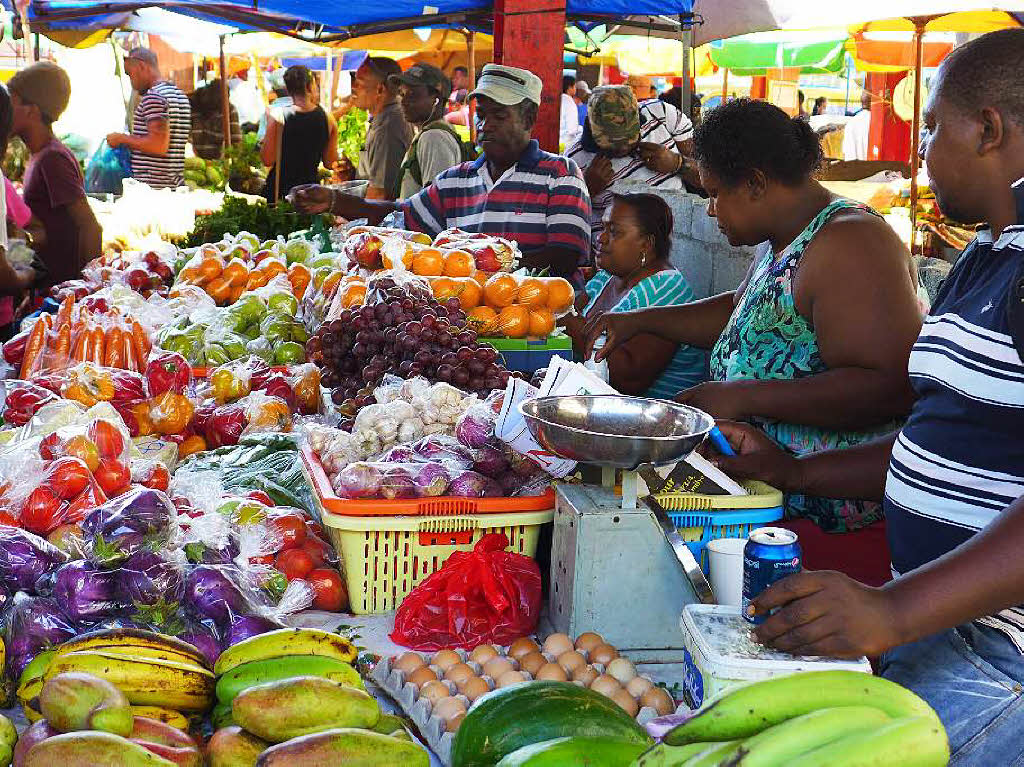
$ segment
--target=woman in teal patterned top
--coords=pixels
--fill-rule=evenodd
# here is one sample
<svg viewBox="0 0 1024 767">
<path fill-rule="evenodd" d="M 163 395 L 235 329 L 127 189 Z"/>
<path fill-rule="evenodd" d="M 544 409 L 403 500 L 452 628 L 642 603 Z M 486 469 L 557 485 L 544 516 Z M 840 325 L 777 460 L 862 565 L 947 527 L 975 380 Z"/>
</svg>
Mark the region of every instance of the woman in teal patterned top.
<svg viewBox="0 0 1024 767">
<path fill-rule="evenodd" d="M 615 194 L 603 217 L 604 228 L 598 240 L 596 261 L 599 271 L 586 285 L 585 306 L 581 315 L 566 316 L 564 323 L 577 352 L 581 351 L 586 320 L 599 314 L 640 310 L 658 306 L 675 306 L 693 301 L 693 294 L 685 278 L 669 261 L 670 239 L 673 224 L 672 211 L 660 196 L 644 193 Z M 706 356 L 703 351 L 671 342 L 652 334 L 639 334 L 609 358 L 609 377 L 611 385 L 623 393 L 670 399 L 678 392 L 706 379 Z"/>
<path fill-rule="evenodd" d="M 679 394 L 678 400 L 702 408 L 717 418 L 750 420 L 795 455 L 858 444 L 886 431 L 909 411 L 913 395 L 906 372 L 909 351 L 922 325 L 909 253 L 892 230 L 866 206 L 834 196 L 812 177 L 823 158 L 818 139 L 807 125 L 765 102 L 740 99 L 712 111 L 698 129 L 694 147 L 702 181 L 710 197 L 708 210 L 732 245 L 758 246 L 746 279 L 739 289 L 682 307 L 615 315 L 596 322 L 585 331 L 589 341 L 607 332 L 604 354 L 637 332 L 656 332 L 668 339 L 711 350 L 711 380 Z M 788 495 L 787 515 L 810 518 L 828 532 L 855 530 L 881 518 L 877 504 Z"/>
</svg>

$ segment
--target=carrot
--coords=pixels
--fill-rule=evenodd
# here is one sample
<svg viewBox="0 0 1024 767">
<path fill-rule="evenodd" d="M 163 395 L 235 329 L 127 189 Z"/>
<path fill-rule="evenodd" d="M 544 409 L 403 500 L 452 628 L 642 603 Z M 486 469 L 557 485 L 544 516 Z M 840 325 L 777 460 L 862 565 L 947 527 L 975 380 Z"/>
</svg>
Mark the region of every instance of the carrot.
<svg viewBox="0 0 1024 767">
<path fill-rule="evenodd" d="M 108 329 L 105 336 L 103 364 L 107 367 L 121 367 L 121 332 L 116 326 Z"/>
<path fill-rule="evenodd" d="M 102 328 L 98 327 L 94 327 L 90 333 L 89 360 L 96 364 L 103 364 L 104 342 L 104 334 Z"/>
<path fill-rule="evenodd" d="M 46 329 L 49 330 L 53 328 L 54 322 L 54 315 L 48 313 L 40 314 L 40 319 L 42 319 L 45 324 Z"/>
<path fill-rule="evenodd" d="M 76 362 L 80 362 L 85 361 L 87 344 L 89 339 L 89 332 L 83 327 L 77 329 L 73 348 L 71 354 L 71 359 Z"/>
<path fill-rule="evenodd" d="M 71 341 L 71 327 L 69 323 L 65 322 L 58 327 L 53 356 L 50 363 L 51 368 L 58 370 L 64 369 L 67 365 L 70 357 Z"/>
<path fill-rule="evenodd" d="M 75 302 L 75 298 L 74 294 L 70 294 L 63 301 L 57 313 L 55 325 L 58 329 L 71 322 L 73 310 Z"/>
<path fill-rule="evenodd" d="M 42 317 L 48 315 L 42 315 L 33 326 L 29 339 L 27 343 L 20 373 L 20 378 L 27 379 L 33 371 L 37 364 L 44 345 L 47 328 L 46 324 Z"/>
<path fill-rule="evenodd" d="M 147 334 L 138 321 L 134 320 L 131 326 L 133 342 L 135 349 L 140 371 L 142 371 L 145 367 L 151 347 Z"/>
<path fill-rule="evenodd" d="M 135 372 L 140 372 L 140 364 L 138 360 L 134 344 L 132 332 L 125 330 L 120 333 L 121 343 L 122 367 L 127 370 Z"/>
</svg>

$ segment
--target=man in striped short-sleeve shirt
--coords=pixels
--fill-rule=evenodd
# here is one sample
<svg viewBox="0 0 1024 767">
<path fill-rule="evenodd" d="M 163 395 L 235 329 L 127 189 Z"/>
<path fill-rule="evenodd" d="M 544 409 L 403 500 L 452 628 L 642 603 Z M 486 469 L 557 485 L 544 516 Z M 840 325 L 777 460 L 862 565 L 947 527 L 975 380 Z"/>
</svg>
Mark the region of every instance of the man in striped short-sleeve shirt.
<svg viewBox="0 0 1024 767">
<path fill-rule="evenodd" d="M 132 177 L 154 188 L 176 187 L 183 183 L 185 148 L 191 129 L 191 105 L 185 94 L 170 82 L 161 80 L 156 54 L 146 48 L 134 48 L 125 60 L 125 70 L 140 98 L 132 116 L 131 135 L 115 133 L 109 135 L 106 140 L 111 147 L 126 145 L 131 149 Z"/>
<path fill-rule="evenodd" d="M 1024 81 L 1024 29 L 1011 29 L 985 35 L 953 50 L 932 80 L 924 114 L 921 150 L 939 207 L 954 221 L 985 223 L 943 284 L 909 357 L 909 376 L 918 398 L 902 431 L 865 445 L 792 459 L 783 455 L 753 432 L 724 423 L 741 456 L 719 459 L 720 468 L 734 476 L 759 476 L 784 490 L 833 497 L 883 499 L 895 581 L 873 589 L 835 572 L 802 573 L 777 582 L 753 602 L 758 615 L 781 607 L 758 628 L 759 638 L 778 648 L 803 655 L 878 656 L 880 674 L 917 692 L 936 710 L 948 733 L 953 766 L 1024 764 L 1024 470 Z"/>
<path fill-rule="evenodd" d="M 517 242 L 523 254 L 521 265 L 530 268 L 549 268 L 552 274 L 570 277 L 590 258 L 590 198 L 578 166 L 572 160 L 540 150 L 537 142 L 530 137 L 540 101 L 541 81 L 537 76 L 523 69 L 487 64 L 471 97 L 477 99 L 478 139 L 484 154 L 476 161 L 463 163 L 443 172 L 419 193 L 400 202 L 368 201 L 314 185 L 294 190 L 295 204 L 301 211 L 315 213 L 328 210 L 350 219 L 366 217 L 375 225 L 391 212 L 402 213 L 407 228 L 435 235 L 450 227 L 504 237 Z"/>
</svg>

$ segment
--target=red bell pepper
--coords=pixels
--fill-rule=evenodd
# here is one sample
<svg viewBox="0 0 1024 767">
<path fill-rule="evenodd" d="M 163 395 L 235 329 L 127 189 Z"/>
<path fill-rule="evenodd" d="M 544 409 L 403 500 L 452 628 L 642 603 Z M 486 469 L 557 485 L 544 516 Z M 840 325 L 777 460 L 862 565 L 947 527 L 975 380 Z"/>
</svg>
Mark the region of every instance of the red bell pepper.
<svg viewBox="0 0 1024 767">
<path fill-rule="evenodd" d="M 192 381 L 192 370 L 189 364 L 182 355 L 176 352 L 163 352 L 149 360 L 146 366 L 145 375 L 150 397 L 157 397 L 169 391 L 179 394 L 184 394 Z"/>
</svg>

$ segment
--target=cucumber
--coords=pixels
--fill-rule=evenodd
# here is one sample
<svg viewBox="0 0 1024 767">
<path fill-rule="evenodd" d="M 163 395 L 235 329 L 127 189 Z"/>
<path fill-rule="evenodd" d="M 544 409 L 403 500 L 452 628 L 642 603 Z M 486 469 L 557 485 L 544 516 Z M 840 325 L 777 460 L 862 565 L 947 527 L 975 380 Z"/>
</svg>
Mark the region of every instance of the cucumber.
<svg viewBox="0 0 1024 767">
<path fill-rule="evenodd" d="M 216 694 L 219 702 L 230 704 L 239 693 L 255 685 L 303 676 L 319 676 L 359 690 L 365 689 L 358 672 L 348 663 L 332 657 L 302 655 L 280 657 L 244 663 L 223 674 L 217 681 Z"/>
<path fill-rule="evenodd" d="M 452 767 L 492 767 L 506 756 L 526 746 L 565 737 L 601 737 L 649 747 L 653 741 L 642 727 L 613 702 L 604 696 L 571 683 L 550 681 L 533 681 L 498 689 L 480 699 L 473 705 L 460 726 L 453 742 L 451 759 Z"/>
<path fill-rule="evenodd" d="M 519 749 L 505 756 L 497 763 L 497 767 L 622 767 L 631 763 L 646 750 L 647 744 L 631 742 L 605 737 L 565 737 L 533 744 Z"/>
</svg>

